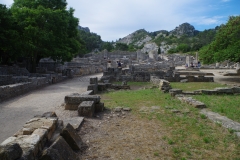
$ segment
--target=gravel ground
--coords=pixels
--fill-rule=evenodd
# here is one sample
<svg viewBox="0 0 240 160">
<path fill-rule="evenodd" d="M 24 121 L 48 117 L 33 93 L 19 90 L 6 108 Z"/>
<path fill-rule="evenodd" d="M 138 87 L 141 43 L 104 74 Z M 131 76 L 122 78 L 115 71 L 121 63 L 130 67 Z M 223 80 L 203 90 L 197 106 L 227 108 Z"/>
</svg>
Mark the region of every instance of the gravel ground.
<svg viewBox="0 0 240 160">
<path fill-rule="evenodd" d="M 69 94 L 74 93 L 80 93 L 86 91 L 88 86 L 90 77 L 101 77 L 102 73 L 96 74 L 88 76 L 78 77 L 61 82 L 56 84 L 50 85 L 41 89 L 33 91 L 28 93 L 6 101 L 1 103 L 0 104 L 0 129 L 1 127 L 0 142 L 1 142 L 18 131 L 23 125 L 26 121 L 30 119 L 35 115 L 41 115 L 46 112 L 53 111 L 60 115 L 60 118 L 64 116 L 73 114 L 74 113 L 63 112 L 63 109 L 58 110 L 58 107 L 64 103 L 64 97 Z"/>
</svg>

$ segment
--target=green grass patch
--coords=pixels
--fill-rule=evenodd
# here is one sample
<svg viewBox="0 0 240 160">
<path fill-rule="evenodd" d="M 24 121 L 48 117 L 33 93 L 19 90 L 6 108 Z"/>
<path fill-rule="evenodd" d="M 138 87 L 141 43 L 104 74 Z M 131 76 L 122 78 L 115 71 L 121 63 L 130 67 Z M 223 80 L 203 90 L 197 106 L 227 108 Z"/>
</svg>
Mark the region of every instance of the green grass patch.
<svg viewBox="0 0 240 160">
<path fill-rule="evenodd" d="M 213 89 L 219 87 L 225 87 L 227 86 L 222 84 L 211 82 L 191 82 L 183 83 L 175 82 L 171 82 L 171 86 L 172 88 L 181 89 L 184 91 L 193 91 L 201 89 Z"/>
<path fill-rule="evenodd" d="M 233 120 L 236 121 L 240 122 L 240 95 L 197 95 L 192 97 L 206 104 L 207 108 L 211 109 L 214 112 L 216 112 Z"/>
<path fill-rule="evenodd" d="M 165 94 L 155 88 L 155 89 L 134 90 L 110 92 L 104 93 L 101 97 L 106 107 L 111 108 L 119 106 L 128 107 L 132 108 L 132 113 L 136 115 L 141 119 L 147 119 L 151 121 L 154 119 L 163 126 L 159 130 L 167 130 L 167 133 L 159 133 L 164 135 L 162 139 L 171 148 L 172 154 L 174 159 L 215 159 L 214 155 L 220 155 L 220 159 L 225 159 L 230 157 L 235 158 L 240 157 L 240 140 L 233 134 L 232 134 L 226 129 L 206 119 L 204 115 L 199 114 L 199 110 L 194 108 L 188 104 L 182 103 L 177 99 L 172 97 L 168 94 Z M 239 113 L 231 119 L 240 119 L 240 111 L 237 104 L 240 104 L 240 96 L 219 96 L 206 96 L 202 95 L 193 97 L 203 102 L 214 111 L 217 110 L 223 110 L 226 114 L 230 108 L 236 108 L 231 110 Z M 184 88 L 183 85 L 191 85 L 190 90 L 202 89 L 204 85 L 207 89 L 223 86 L 215 83 L 200 83 L 203 85 L 198 85 L 198 83 L 171 83 L 174 88 Z M 139 110 L 143 107 L 151 108 L 152 106 L 159 106 L 160 110 L 142 114 Z M 178 114 L 171 112 L 171 109 L 176 109 L 180 111 Z M 185 110 L 189 110 L 189 113 L 185 114 Z M 142 82 L 138 84 L 144 86 Z M 157 153 L 153 153 L 156 157 Z M 144 84 L 149 85 L 149 82 Z M 135 82 L 137 86 L 137 82 Z"/>
</svg>

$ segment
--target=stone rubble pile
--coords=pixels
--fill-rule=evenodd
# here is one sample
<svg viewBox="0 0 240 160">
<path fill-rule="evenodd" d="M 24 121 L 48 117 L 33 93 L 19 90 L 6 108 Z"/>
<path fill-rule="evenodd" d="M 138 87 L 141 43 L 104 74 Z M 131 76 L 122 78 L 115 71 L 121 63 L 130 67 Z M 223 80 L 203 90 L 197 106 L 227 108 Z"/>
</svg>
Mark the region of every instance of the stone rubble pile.
<svg viewBox="0 0 240 160">
<path fill-rule="evenodd" d="M 163 91 L 164 93 L 169 92 L 170 89 L 172 89 L 170 85 L 170 82 L 169 82 L 165 80 L 161 79 L 159 85 L 159 89 Z"/>
<path fill-rule="evenodd" d="M 76 131 L 71 124 L 67 124 L 64 128 L 63 121 L 58 119 L 58 118 L 54 112 L 49 112 L 41 116 L 37 116 L 33 118 L 26 122 L 20 130 L 12 136 L 8 138 L 0 144 L 0 159 L 3 160 L 64 160 L 78 160 L 78 155 L 74 152 L 79 152 L 83 144 L 82 140 L 76 132 Z"/>
</svg>

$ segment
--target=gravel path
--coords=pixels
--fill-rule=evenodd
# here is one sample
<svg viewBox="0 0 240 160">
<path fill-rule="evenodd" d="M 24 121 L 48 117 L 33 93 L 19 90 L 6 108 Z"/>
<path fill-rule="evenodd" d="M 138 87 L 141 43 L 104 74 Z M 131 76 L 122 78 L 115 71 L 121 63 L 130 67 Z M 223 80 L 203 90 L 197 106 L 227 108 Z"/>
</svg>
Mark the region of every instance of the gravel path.
<svg viewBox="0 0 240 160">
<path fill-rule="evenodd" d="M 1 103 L 0 106 L 0 125 L 1 131 L 0 138 L 0 142 L 4 141 L 7 138 L 12 135 L 20 129 L 26 121 L 30 119 L 35 115 L 41 115 L 46 112 L 53 111 L 64 102 L 64 97 L 69 94 L 74 93 L 80 93 L 86 91 L 89 84 L 89 77 L 101 77 L 102 73 L 98 74 L 90 75 L 88 76 L 78 77 L 65 81 L 45 87 L 17 97 Z"/>
</svg>

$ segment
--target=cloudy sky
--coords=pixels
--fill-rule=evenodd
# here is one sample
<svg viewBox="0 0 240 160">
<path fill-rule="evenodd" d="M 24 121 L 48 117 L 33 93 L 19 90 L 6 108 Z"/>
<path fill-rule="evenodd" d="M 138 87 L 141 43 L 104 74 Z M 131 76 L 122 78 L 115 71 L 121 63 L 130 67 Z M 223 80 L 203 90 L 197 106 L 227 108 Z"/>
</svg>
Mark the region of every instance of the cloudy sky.
<svg viewBox="0 0 240 160">
<path fill-rule="evenodd" d="M 79 18 L 80 23 L 78 24 L 84 27 L 89 27 L 91 31 L 101 36 L 102 40 L 107 41 L 115 41 L 139 29 L 144 29 L 150 32 L 161 30 L 171 30 L 183 23 L 187 22 L 193 25 L 198 30 L 202 31 L 206 29 L 214 28 L 216 26 L 227 22 L 229 16 L 234 15 L 240 15 L 240 0 L 67 0 L 68 6 L 75 9 L 75 17 Z M 14 0 L 0 0 L 0 3 L 10 7 Z"/>
</svg>

